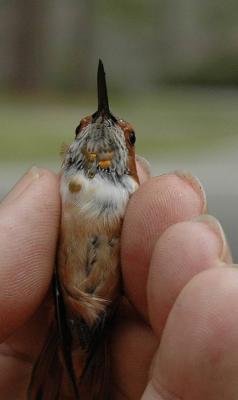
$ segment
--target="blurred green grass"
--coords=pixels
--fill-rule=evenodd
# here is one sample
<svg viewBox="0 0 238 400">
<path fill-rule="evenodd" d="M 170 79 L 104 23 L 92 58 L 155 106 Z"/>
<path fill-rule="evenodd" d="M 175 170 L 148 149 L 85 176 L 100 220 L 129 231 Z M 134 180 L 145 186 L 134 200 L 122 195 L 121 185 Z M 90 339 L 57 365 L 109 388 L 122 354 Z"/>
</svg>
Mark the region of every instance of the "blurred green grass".
<svg viewBox="0 0 238 400">
<path fill-rule="evenodd" d="M 148 156 L 165 156 L 172 153 L 193 153 L 205 150 L 210 151 L 229 143 L 229 138 L 237 135 L 238 119 L 237 107 L 238 103 L 238 91 L 226 90 L 181 88 L 173 89 L 163 89 L 156 93 L 135 93 L 131 95 L 111 96 L 110 102 L 113 113 L 131 122 L 137 134 L 137 149 L 139 153 Z M 59 154 L 62 143 L 70 143 L 74 136 L 74 130 L 83 116 L 90 114 L 96 110 L 96 99 L 94 95 L 71 97 L 57 97 L 53 98 L 36 96 L 28 97 L 0 96 L 0 162 L 15 162 L 43 160 L 59 160 Z"/>
</svg>

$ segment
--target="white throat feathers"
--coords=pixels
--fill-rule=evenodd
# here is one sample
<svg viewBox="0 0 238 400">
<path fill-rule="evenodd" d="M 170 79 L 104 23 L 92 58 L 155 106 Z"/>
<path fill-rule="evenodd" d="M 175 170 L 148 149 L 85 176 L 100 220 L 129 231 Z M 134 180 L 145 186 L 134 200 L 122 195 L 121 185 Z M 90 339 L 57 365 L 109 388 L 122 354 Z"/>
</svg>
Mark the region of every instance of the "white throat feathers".
<svg viewBox="0 0 238 400">
<path fill-rule="evenodd" d="M 117 185 L 111 181 L 99 175 L 95 175 L 93 179 L 89 179 L 82 171 L 78 171 L 78 173 L 72 176 L 66 175 L 62 176 L 61 183 L 61 188 L 62 202 L 69 205 L 76 206 L 79 212 L 90 219 L 103 217 L 101 218 L 106 219 L 123 218 L 128 200 L 130 196 L 138 187 L 138 183 L 129 175 L 124 175 L 121 180 Z"/>
</svg>

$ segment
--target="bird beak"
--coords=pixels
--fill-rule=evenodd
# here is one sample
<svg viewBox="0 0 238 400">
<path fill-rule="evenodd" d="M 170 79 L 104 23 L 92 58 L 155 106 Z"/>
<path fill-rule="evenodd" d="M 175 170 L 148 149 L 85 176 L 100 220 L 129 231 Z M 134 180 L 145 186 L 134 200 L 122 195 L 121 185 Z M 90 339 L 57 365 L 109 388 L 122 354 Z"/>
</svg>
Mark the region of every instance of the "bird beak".
<svg viewBox="0 0 238 400">
<path fill-rule="evenodd" d="M 97 76 L 97 80 L 98 102 L 98 109 L 92 116 L 94 122 L 96 121 L 98 117 L 106 117 L 106 118 L 111 120 L 113 124 L 114 123 L 118 123 L 116 118 L 110 111 L 109 107 L 107 89 L 105 73 L 104 67 L 102 62 L 100 58 L 99 60 Z"/>
<path fill-rule="evenodd" d="M 108 101 L 107 89 L 105 73 L 103 64 L 100 58 L 98 66 L 97 79 L 98 101 L 98 114 L 104 114 L 108 116 L 110 116 L 109 104 Z"/>
</svg>

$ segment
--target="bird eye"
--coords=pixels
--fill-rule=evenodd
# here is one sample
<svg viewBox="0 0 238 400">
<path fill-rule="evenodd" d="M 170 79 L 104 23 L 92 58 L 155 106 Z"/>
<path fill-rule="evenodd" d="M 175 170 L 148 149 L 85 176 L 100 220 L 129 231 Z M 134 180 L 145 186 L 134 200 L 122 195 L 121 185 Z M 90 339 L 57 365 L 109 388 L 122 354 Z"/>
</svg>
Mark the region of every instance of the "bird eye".
<svg viewBox="0 0 238 400">
<path fill-rule="evenodd" d="M 78 135 L 80 131 L 82 126 L 81 121 L 80 123 L 75 130 L 75 136 L 77 136 Z"/>
<path fill-rule="evenodd" d="M 75 132 L 76 137 L 79 133 L 81 128 L 81 123 L 76 127 Z"/>
<path fill-rule="evenodd" d="M 136 141 L 136 136 L 134 131 L 131 131 L 129 134 L 129 140 L 132 146 L 133 145 L 134 145 Z"/>
</svg>

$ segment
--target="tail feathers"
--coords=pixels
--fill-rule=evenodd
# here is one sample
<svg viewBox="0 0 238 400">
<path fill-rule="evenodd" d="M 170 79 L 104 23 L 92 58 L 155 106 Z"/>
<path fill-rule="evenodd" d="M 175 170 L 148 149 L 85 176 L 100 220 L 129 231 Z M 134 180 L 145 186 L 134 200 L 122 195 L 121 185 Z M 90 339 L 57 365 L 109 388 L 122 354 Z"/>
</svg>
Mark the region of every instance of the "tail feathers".
<svg viewBox="0 0 238 400">
<path fill-rule="evenodd" d="M 108 338 L 104 338 L 103 340 L 98 343 L 94 343 L 89 351 L 87 360 L 80 378 L 79 386 L 80 394 L 81 398 L 85 400 L 111 400 L 110 391 L 110 361 L 108 343 Z"/>
<path fill-rule="evenodd" d="M 92 360 L 91 371 L 92 376 L 91 381 L 91 387 L 93 387 L 93 392 L 91 395 L 92 400 L 111 400 L 110 391 L 110 382 L 109 378 L 110 364 L 108 348 L 108 344 L 107 341 L 104 341 L 98 350 L 98 355 L 97 353 L 96 359 Z M 90 366 L 89 368 L 89 374 L 90 372 Z"/>
<path fill-rule="evenodd" d="M 33 369 L 30 384 L 28 390 L 28 395 L 27 400 L 58 400 L 59 398 L 60 385 L 62 373 L 62 367 L 59 358 L 58 354 L 58 350 L 59 342 L 55 326 L 52 327 L 48 336 L 45 344 Z"/>
<path fill-rule="evenodd" d="M 79 385 L 79 395 L 80 399 L 87 400 L 110 400 L 109 387 L 109 359 L 107 345 L 103 344 L 98 348 L 94 354 L 89 355 L 90 358 L 86 364 L 83 373 L 80 378 Z"/>
<path fill-rule="evenodd" d="M 78 289 L 76 295 L 74 296 L 69 291 L 68 294 L 67 303 L 70 303 L 71 310 L 73 310 L 76 315 L 80 315 L 89 326 L 93 326 L 99 315 L 104 312 L 107 305 L 108 305 L 108 301 L 99 297 L 89 294 Z"/>
<path fill-rule="evenodd" d="M 87 358 L 82 372 L 80 378 L 79 386 L 81 398 L 85 400 L 109 400 L 113 397 L 111 396 L 110 373 L 110 348 L 109 348 L 111 328 L 113 323 L 113 318 L 114 312 L 118 303 L 114 303 L 112 307 L 102 314 L 100 319 L 98 320 L 93 333 L 90 344 L 87 351 Z"/>
</svg>

